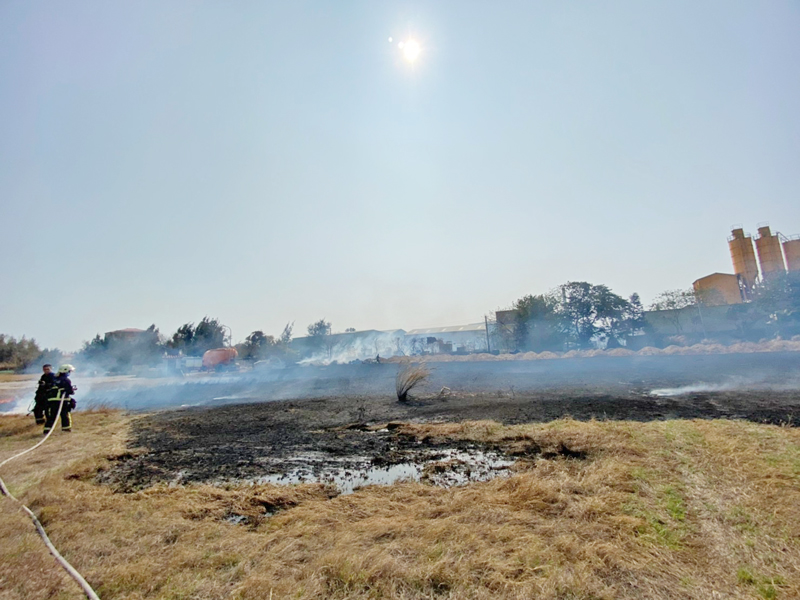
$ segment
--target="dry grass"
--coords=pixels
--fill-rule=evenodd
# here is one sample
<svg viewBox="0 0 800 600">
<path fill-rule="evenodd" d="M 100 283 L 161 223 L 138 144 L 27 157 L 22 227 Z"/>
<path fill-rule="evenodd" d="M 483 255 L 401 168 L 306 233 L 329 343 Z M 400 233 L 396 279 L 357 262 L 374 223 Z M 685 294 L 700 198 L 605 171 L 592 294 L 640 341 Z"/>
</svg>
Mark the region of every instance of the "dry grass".
<svg viewBox="0 0 800 600">
<path fill-rule="evenodd" d="M 423 364 L 417 364 L 409 363 L 401 367 L 396 376 L 396 391 L 399 402 L 406 402 L 408 399 L 408 395 L 411 390 L 422 383 L 427 380 L 430 375 L 430 370 Z"/>
<path fill-rule="evenodd" d="M 7 382 L 34 381 L 38 380 L 39 375 L 35 374 L 27 374 L 5 373 L 0 373 L 0 383 Z"/>
<path fill-rule="evenodd" d="M 402 433 L 423 438 L 479 440 L 507 448 L 521 456 L 513 477 L 447 490 L 414 483 L 366 488 L 354 494 L 330 499 L 322 486 L 158 487 L 132 494 L 116 494 L 91 482 L 91 473 L 109 464 L 105 457 L 123 452 L 128 417 L 109 412 L 76 415 L 76 434 L 59 436 L 29 463 L 9 465 L 3 476 L 40 516 L 54 541 L 105 598 L 394 598 L 577 598 L 791 598 L 800 596 L 800 430 L 732 421 L 676 421 L 645 423 L 556 421 L 548 424 L 505 427 L 493 422 L 405 426 Z M 25 520 L 4 501 L 0 521 L 0 598 L 80 598 L 78 588 L 58 572 Z M 35 441 L 38 431 L 29 433 L 17 417 L 0 418 L 0 458 Z M 248 516 L 248 525 L 236 525 L 224 520 L 229 515 Z M 565 449 L 586 459 L 563 458 Z M 287 508 L 271 517 L 265 515 L 277 507 Z"/>
<path fill-rule="evenodd" d="M 425 360 L 429 362 L 473 362 L 496 361 L 545 360 L 557 359 L 631 356 L 692 355 L 703 355 L 780 352 L 800 352 L 800 336 L 795 336 L 790 340 L 769 340 L 757 342 L 739 342 L 727 345 L 707 341 L 689 346 L 670 345 L 665 348 L 646 347 L 637 351 L 621 348 L 606 350 L 595 349 L 589 350 L 573 350 L 566 352 L 555 352 L 545 351 L 538 353 L 532 351 L 513 354 L 493 354 L 481 353 L 464 355 L 438 354 L 426 355 Z M 413 357 L 396 356 L 385 359 L 385 362 L 405 363 L 418 358 Z"/>
</svg>

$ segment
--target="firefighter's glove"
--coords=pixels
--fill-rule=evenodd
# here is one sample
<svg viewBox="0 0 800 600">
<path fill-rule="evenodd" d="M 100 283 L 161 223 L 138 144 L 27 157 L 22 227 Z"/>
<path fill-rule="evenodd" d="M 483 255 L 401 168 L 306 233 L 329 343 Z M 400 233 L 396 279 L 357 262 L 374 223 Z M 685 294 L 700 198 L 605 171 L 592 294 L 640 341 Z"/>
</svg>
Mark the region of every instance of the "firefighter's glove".
<svg viewBox="0 0 800 600">
<path fill-rule="evenodd" d="M 73 410 L 76 408 L 76 403 L 75 399 L 70 399 L 70 409 Z"/>
</svg>

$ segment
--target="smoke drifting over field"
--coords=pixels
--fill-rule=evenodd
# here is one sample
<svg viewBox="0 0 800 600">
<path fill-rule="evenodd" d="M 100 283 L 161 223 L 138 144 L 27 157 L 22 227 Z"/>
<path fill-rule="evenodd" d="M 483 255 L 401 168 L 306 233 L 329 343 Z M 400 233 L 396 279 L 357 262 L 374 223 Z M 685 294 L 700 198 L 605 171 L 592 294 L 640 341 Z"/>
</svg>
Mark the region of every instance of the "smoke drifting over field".
<svg viewBox="0 0 800 600">
<path fill-rule="evenodd" d="M 311 356 L 300 361 L 300 365 L 319 365 L 326 366 L 332 364 L 348 364 L 354 361 L 375 360 L 378 356 L 382 359 L 398 356 L 405 356 L 411 353 L 411 344 L 402 337 L 389 332 L 375 332 L 357 338 L 339 342 L 332 340 L 327 344 L 324 339 L 320 342 L 325 348 L 318 350 Z"/>
<path fill-rule="evenodd" d="M 423 397 L 434 397 L 442 387 L 449 387 L 456 394 L 482 394 L 502 398 L 525 394 L 535 399 L 537 394 L 556 392 L 569 398 L 607 397 L 617 402 L 685 396 L 693 394 L 728 394 L 745 391 L 769 393 L 800 391 L 800 352 L 764 353 L 746 354 L 641 355 L 621 356 L 606 355 L 568 360 L 507 360 L 427 363 L 432 371 L 428 383 L 416 393 Z M 157 378 L 107 377 L 85 377 L 79 370 L 72 379 L 79 388 L 77 394 L 78 410 L 99 406 L 142 410 L 335 397 L 346 405 L 367 397 L 392 399 L 395 394 L 395 377 L 402 364 L 381 363 L 316 366 L 273 366 L 236 374 Z M 25 412 L 33 398 L 35 379 L 16 383 L 16 389 L 3 391 L 0 396 L 16 398 L 13 404 L 1 405 L 8 412 Z"/>
</svg>

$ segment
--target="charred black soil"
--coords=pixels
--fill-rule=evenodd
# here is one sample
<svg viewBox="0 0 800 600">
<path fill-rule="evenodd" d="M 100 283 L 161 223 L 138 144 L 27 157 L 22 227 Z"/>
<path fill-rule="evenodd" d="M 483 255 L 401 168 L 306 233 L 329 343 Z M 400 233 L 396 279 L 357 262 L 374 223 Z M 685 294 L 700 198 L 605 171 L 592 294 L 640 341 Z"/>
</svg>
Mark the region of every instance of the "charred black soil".
<svg viewBox="0 0 800 600">
<path fill-rule="evenodd" d="M 254 480 L 309 480 L 286 475 L 302 466 L 311 480 L 325 481 L 322 471 L 335 462 L 343 473 L 379 466 L 428 461 L 454 448 L 474 453 L 493 452 L 510 457 L 520 449 L 488 448 L 445 440 L 418 440 L 403 434 L 397 423 L 492 420 L 507 424 L 548 421 L 568 416 L 580 420 L 599 419 L 648 421 L 670 419 L 744 419 L 761 423 L 794 425 L 800 422 L 800 391 L 787 384 L 771 389 L 715 391 L 721 384 L 695 386 L 708 391 L 691 391 L 691 387 L 665 388 L 671 384 L 686 386 L 686 377 L 661 377 L 646 381 L 634 376 L 612 382 L 607 374 L 594 385 L 586 381 L 519 393 L 514 387 L 494 392 L 437 391 L 430 389 L 409 403 L 399 403 L 395 396 L 345 396 L 229 405 L 212 408 L 190 408 L 147 415 L 134 423 L 132 446 L 143 450 L 118 461 L 114 468 L 100 475 L 100 480 L 122 491 L 140 489 L 159 482 L 211 482 Z M 565 447 L 561 453 L 566 458 L 581 458 Z M 787 376 L 793 374 L 793 363 L 781 372 Z"/>
</svg>

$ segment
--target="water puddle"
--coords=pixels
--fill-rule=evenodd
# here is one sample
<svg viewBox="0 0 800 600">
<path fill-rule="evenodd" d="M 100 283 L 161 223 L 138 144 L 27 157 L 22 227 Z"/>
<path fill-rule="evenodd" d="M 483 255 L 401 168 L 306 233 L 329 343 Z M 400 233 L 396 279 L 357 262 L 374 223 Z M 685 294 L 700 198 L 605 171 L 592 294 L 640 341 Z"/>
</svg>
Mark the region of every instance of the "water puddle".
<svg viewBox="0 0 800 600">
<path fill-rule="evenodd" d="M 323 453 L 302 453 L 289 458 L 286 462 L 295 464 L 282 473 L 265 476 L 254 480 L 259 483 L 286 485 L 305 483 L 322 483 L 335 486 L 343 494 L 349 494 L 366 485 L 389 485 L 402 481 L 422 481 L 442 487 L 460 486 L 473 482 L 487 481 L 499 476 L 509 476 L 509 467 L 515 463 L 501 454 L 474 449 L 444 449 L 433 451 L 420 451 L 407 461 L 385 466 L 375 466 L 368 457 L 356 457 L 336 458 Z"/>
</svg>

